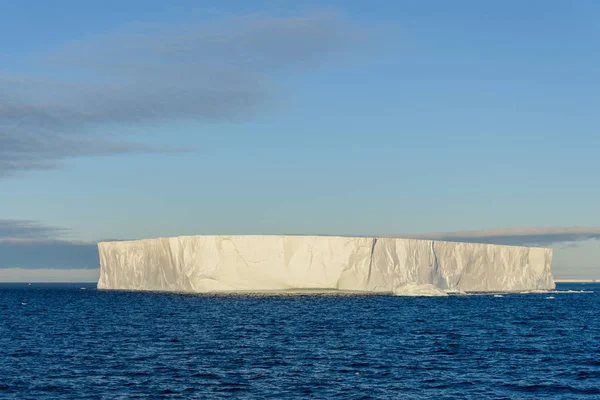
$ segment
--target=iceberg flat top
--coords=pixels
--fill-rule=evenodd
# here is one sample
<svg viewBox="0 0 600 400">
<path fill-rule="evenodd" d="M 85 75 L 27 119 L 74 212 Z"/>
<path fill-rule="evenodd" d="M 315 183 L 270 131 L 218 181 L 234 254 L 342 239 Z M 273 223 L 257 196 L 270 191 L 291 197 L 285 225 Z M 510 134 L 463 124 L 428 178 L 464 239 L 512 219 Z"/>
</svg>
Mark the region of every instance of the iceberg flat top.
<svg viewBox="0 0 600 400">
<path fill-rule="evenodd" d="M 136 239 L 112 240 L 103 240 L 98 243 L 112 243 L 135 242 L 164 239 L 185 239 L 197 237 L 215 237 L 238 238 L 244 237 L 251 238 L 280 237 L 305 237 L 316 238 L 320 237 L 325 238 L 377 239 L 392 239 L 415 240 L 452 244 L 453 243 L 467 243 L 475 245 L 495 246 L 504 247 L 536 249 L 542 249 L 553 250 L 549 247 L 537 246 L 524 246 L 486 243 L 478 242 L 471 242 L 464 240 L 441 240 L 429 238 L 416 237 L 396 235 L 335 235 L 319 234 L 315 235 L 301 234 L 196 234 L 192 235 L 162 236 L 152 238 Z"/>
</svg>

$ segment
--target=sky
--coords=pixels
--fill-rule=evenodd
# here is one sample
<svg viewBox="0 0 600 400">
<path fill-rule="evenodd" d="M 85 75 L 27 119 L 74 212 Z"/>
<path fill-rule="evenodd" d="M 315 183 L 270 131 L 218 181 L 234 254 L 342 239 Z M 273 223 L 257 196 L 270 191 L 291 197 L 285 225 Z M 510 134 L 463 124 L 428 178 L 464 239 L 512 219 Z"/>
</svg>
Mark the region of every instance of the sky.
<svg viewBox="0 0 600 400">
<path fill-rule="evenodd" d="M 97 241 L 200 234 L 277 234 L 386 235 L 553 247 L 555 277 L 600 279 L 599 136 L 600 65 L 600 4 L 596 1 L 389 1 L 81 1 L 76 0 L 0 2 L 0 280 L 66 280 L 97 279 Z"/>
</svg>

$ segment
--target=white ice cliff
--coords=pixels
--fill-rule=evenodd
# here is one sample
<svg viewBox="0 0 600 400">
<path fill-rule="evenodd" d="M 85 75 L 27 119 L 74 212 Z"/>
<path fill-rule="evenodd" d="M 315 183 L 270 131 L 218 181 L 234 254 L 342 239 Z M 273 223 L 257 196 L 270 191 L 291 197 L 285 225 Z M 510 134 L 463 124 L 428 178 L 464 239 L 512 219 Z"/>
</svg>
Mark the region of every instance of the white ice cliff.
<svg viewBox="0 0 600 400">
<path fill-rule="evenodd" d="M 248 291 L 279 291 L 297 289 L 315 289 L 394 293 L 398 294 L 437 295 L 449 292 L 504 292 L 554 289 L 555 285 L 551 273 L 552 249 L 410 239 L 386 238 L 310 236 L 187 236 L 181 237 L 99 243 L 101 271 L 98 289 L 109 289 L 203 292 Z"/>
</svg>

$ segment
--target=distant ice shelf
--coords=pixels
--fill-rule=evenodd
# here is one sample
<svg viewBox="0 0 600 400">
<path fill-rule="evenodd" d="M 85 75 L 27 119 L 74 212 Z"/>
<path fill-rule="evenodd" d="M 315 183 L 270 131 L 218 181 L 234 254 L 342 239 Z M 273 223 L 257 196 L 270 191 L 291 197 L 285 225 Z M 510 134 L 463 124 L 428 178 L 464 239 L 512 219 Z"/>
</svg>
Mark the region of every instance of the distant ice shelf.
<svg viewBox="0 0 600 400">
<path fill-rule="evenodd" d="M 97 288 L 106 289 L 192 292 L 198 293 L 221 292 L 285 291 L 308 289 L 392 293 L 400 295 L 444 295 L 450 292 L 507 292 L 555 289 L 551 271 L 552 249 L 542 248 L 395 238 L 311 236 L 242 235 L 237 236 L 202 235 L 99 243 L 101 273 Z"/>
</svg>

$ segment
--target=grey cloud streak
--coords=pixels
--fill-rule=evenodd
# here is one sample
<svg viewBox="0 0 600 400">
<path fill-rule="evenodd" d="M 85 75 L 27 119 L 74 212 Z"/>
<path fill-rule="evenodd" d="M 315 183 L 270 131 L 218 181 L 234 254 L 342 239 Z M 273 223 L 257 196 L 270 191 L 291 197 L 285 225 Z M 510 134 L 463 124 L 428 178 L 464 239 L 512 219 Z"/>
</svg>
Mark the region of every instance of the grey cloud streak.
<svg viewBox="0 0 600 400">
<path fill-rule="evenodd" d="M 420 238 L 453 241 L 459 241 L 523 246 L 551 246 L 560 243 L 571 242 L 575 242 L 592 239 L 600 239 L 600 227 L 531 227 L 529 228 L 518 228 L 496 229 L 469 231 L 448 232 L 444 233 L 432 233 L 421 235 L 411 237 Z M 572 243 L 568 246 L 576 246 L 576 244 Z"/>
<path fill-rule="evenodd" d="M 138 24 L 113 33 L 71 42 L 38 57 L 39 67 L 73 78 L 65 80 L 0 73 L 0 178 L 29 170 L 54 168 L 70 157 L 154 151 L 162 150 L 151 146 L 128 142 L 120 127 L 134 125 L 142 128 L 149 124 L 180 120 L 206 121 L 215 120 L 237 120 L 251 117 L 269 107 L 278 92 L 276 75 L 317 67 L 360 41 L 360 30 L 333 12 L 316 12 L 297 17 L 286 17 L 257 14 L 219 19 L 181 27 Z"/>
<path fill-rule="evenodd" d="M 36 240 L 0 240 L 0 269 L 11 268 L 37 269 L 42 268 L 71 269 L 86 269 L 97 268 L 99 265 L 99 257 L 96 243 L 78 242 L 62 240 L 46 240 L 38 239 Z"/>
<path fill-rule="evenodd" d="M 20 220 L 0 220 L 0 269 L 11 268 L 24 268 L 28 269 L 43 268 L 56 268 L 60 269 L 77 268 L 98 268 L 98 255 L 96 243 L 70 241 L 58 239 L 61 235 L 70 231 L 63 228 L 48 226 L 36 221 Z"/>
<path fill-rule="evenodd" d="M 67 231 L 66 229 L 47 226 L 35 221 L 23 220 L 0 220 L 0 240 L 13 239 L 13 240 L 20 239 L 47 239 L 52 238 Z"/>
</svg>

